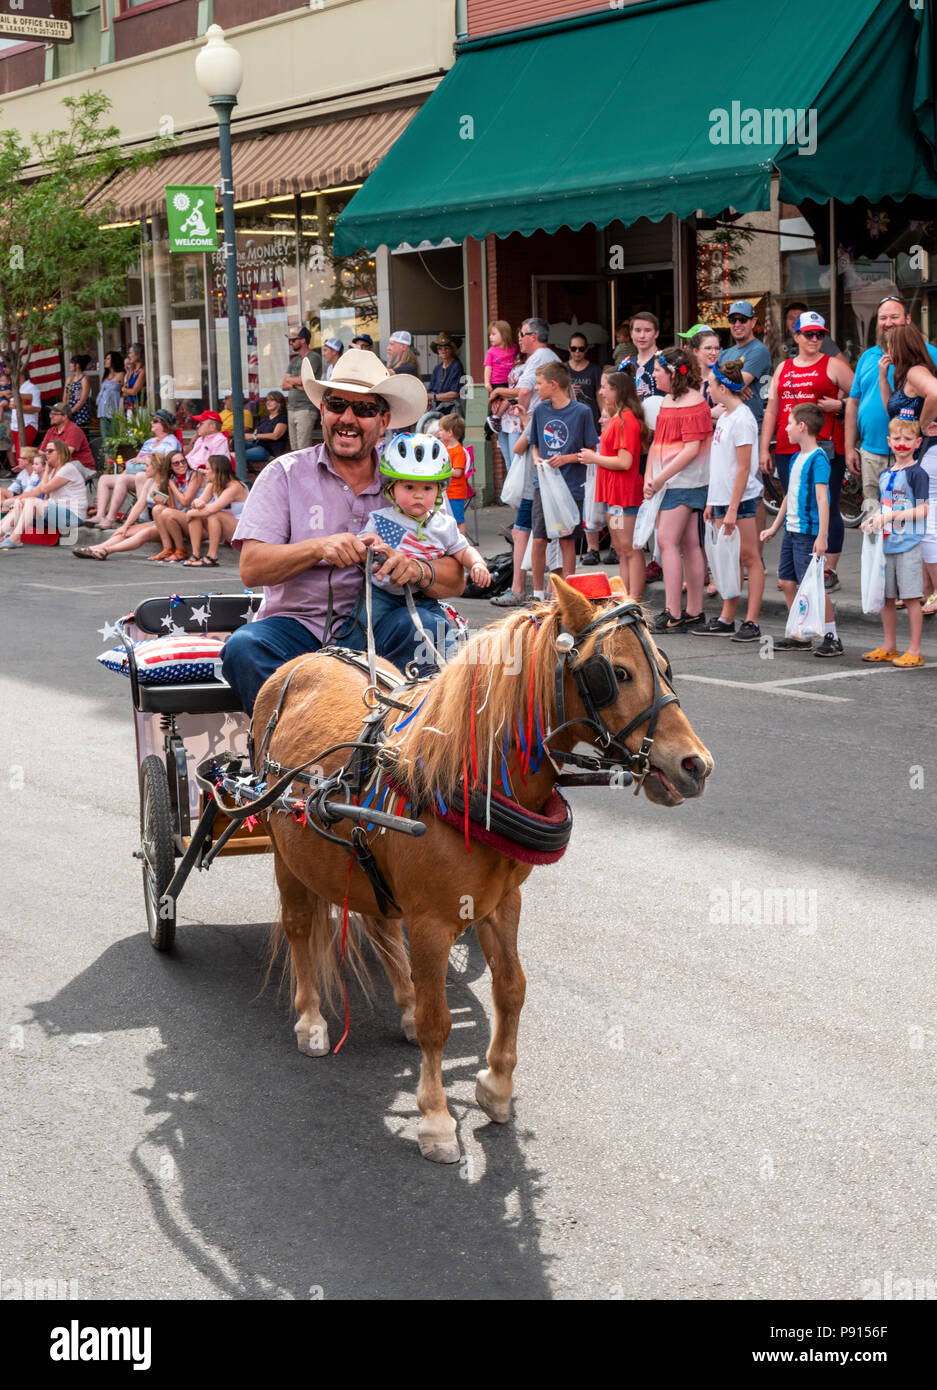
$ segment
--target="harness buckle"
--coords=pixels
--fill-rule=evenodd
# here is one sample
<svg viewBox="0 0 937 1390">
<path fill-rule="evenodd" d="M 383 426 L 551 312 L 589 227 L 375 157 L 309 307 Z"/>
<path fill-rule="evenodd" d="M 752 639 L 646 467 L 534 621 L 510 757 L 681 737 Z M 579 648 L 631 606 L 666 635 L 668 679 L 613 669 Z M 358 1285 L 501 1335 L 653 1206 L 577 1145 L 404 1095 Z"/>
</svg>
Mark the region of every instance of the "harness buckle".
<svg viewBox="0 0 937 1390">
<path fill-rule="evenodd" d="M 361 698 L 367 709 L 372 712 L 377 709 L 381 694 L 379 687 L 375 684 L 369 684 L 362 692 Z M 373 695 L 373 700 L 369 701 L 369 695 Z"/>
</svg>

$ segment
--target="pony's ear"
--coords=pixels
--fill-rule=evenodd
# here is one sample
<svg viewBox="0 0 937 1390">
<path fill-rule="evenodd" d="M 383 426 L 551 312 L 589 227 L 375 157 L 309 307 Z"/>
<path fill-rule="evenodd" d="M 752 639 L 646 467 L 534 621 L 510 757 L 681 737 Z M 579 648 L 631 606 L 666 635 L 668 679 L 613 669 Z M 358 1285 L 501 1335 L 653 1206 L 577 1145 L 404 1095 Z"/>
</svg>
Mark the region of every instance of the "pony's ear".
<svg viewBox="0 0 937 1390">
<path fill-rule="evenodd" d="M 561 618 L 565 627 L 573 633 L 577 633 L 592 621 L 594 613 L 593 604 L 584 596 L 558 576 L 554 574 L 551 579 L 557 598 Z"/>
</svg>

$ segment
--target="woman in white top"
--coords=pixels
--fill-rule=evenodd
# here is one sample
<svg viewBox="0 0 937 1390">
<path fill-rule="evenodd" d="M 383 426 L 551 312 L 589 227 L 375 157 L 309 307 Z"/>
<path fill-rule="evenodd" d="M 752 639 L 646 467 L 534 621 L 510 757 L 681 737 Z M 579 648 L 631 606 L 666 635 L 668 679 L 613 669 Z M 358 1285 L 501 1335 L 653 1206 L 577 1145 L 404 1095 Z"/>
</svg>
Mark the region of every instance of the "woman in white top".
<svg viewBox="0 0 937 1390">
<path fill-rule="evenodd" d="M 85 481 L 79 466 L 71 461 L 69 448 L 60 440 L 49 441 L 45 451 L 47 465 L 40 485 L 23 492 L 12 509 L 0 522 L 0 532 L 4 533 L 0 549 L 7 552 L 22 546 L 22 533 L 28 527 L 37 527 L 41 521 L 43 530 L 70 531 L 87 518 L 88 500 Z"/>
<path fill-rule="evenodd" d="M 748 571 L 748 602 L 746 620 L 736 633 L 735 618 L 739 597 L 724 600 L 721 614 L 695 630 L 700 635 L 725 636 L 736 642 L 754 642 L 760 640 L 759 618 L 765 579 L 764 565 L 759 552 L 759 530 L 756 514 L 763 487 L 758 462 L 758 426 L 753 413 L 742 401 L 744 361 L 740 358 L 714 367 L 708 384 L 713 405 L 722 407 L 714 432 L 710 455 L 710 475 L 704 521 L 716 523 L 726 538 L 738 530 L 740 541 L 740 562 Z"/>
<path fill-rule="evenodd" d="M 170 488 L 170 460 L 166 454 L 151 453 L 147 458 L 137 499 L 125 521 L 102 543 L 86 547 L 78 547 L 72 552 L 76 558 L 106 561 L 111 553 L 136 549 L 148 542 L 160 540 L 156 523 L 142 519 L 147 507 L 152 515 L 160 497 L 166 497 Z"/>
</svg>

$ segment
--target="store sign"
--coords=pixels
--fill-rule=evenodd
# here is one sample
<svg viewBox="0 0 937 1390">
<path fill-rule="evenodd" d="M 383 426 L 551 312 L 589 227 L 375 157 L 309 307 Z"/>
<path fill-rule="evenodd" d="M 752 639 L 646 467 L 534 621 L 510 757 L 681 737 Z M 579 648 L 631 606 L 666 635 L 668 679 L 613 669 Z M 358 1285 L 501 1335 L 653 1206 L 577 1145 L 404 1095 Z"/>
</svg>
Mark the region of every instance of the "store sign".
<svg viewBox="0 0 937 1390">
<path fill-rule="evenodd" d="M 167 186 L 166 190 L 169 248 L 171 252 L 217 251 L 217 230 L 214 186 Z"/>
<path fill-rule="evenodd" d="M 41 40 L 47 43 L 69 43 L 73 41 L 72 7 L 71 0 L 0 0 L 0 38 L 23 41 Z"/>
</svg>

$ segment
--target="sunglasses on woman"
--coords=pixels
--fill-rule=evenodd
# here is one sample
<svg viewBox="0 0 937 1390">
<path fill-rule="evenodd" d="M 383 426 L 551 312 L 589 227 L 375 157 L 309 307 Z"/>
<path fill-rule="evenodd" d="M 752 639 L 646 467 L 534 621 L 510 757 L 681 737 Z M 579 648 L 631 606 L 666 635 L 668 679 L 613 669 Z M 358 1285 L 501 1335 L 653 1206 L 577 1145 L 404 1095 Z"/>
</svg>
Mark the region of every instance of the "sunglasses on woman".
<svg viewBox="0 0 937 1390">
<path fill-rule="evenodd" d="M 357 419 L 370 419 L 384 413 L 385 407 L 377 402 L 359 401 L 353 401 L 327 394 L 323 399 L 323 406 L 331 413 L 342 415 L 350 408 Z"/>
</svg>

